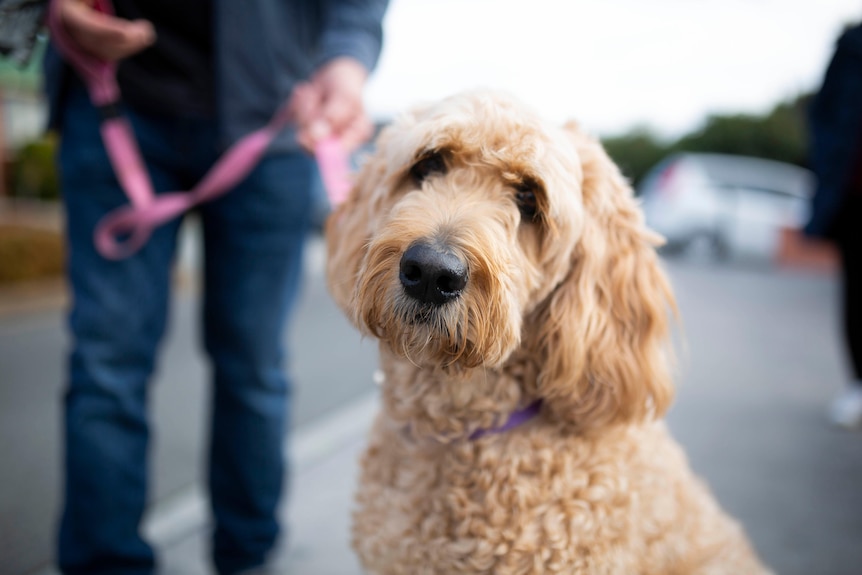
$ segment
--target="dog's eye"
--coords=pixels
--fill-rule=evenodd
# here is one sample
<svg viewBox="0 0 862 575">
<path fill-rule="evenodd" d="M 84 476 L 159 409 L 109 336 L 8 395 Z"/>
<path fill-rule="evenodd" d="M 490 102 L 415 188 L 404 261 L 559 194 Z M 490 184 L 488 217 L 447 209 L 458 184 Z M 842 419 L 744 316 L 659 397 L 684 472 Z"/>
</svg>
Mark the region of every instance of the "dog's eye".
<svg viewBox="0 0 862 575">
<path fill-rule="evenodd" d="M 414 164 L 410 171 L 411 178 L 418 184 L 424 181 L 429 175 L 437 173 L 441 174 L 445 173 L 447 168 L 444 156 L 441 152 L 432 152 L 422 158 Z"/>
<path fill-rule="evenodd" d="M 515 198 L 520 212 L 524 221 L 535 221 L 538 214 L 538 202 L 535 190 L 536 186 L 531 181 L 517 185 Z"/>
</svg>

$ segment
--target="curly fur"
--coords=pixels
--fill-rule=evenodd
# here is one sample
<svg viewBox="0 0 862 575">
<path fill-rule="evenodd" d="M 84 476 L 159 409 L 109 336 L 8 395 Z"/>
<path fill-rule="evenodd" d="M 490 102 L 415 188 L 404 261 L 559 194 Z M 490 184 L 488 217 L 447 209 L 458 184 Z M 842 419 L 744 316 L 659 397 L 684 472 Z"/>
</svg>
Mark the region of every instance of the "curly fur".
<svg viewBox="0 0 862 575">
<path fill-rule="evenodd" d="M 374 154 L 363 167 L 350 198 L 330 218 L 328 278 L 333 297 L 361 331 L 380 340 L 384 401 L 363 460 L 353 531 L 354 545 L 366 570 L 376 574 L 734 574 L 765 573 L 739 526 L 721 511 L 706 487 L 691 473 L 685 457 L 660 420 L 673 398 L 668 318 L 674 298 L 653 249 L 660 239 L 647 230 L 628 185 L 598 143 L 571 122 L 562 129 L 549 125 L 509 97 L 491 91 L 462 94 L 401 117 L 381 134 Z M 466 263 L 470 278 L 460 297 L 432 310 L 406 295 L 399 279 L 399 262 L 406 249 L 418 240 L 440 243 Z M 514 410 L 542 398 L 541 416 L 509 432 L 468 439 L 473 431 L 498 425 Z M 410 168 L 432 151 L 445 159 L 447 169 L 416 182 Z M 526 181 L 535 192 L 538 215 L 522 217 L 515 197 Z"/>
</svg>

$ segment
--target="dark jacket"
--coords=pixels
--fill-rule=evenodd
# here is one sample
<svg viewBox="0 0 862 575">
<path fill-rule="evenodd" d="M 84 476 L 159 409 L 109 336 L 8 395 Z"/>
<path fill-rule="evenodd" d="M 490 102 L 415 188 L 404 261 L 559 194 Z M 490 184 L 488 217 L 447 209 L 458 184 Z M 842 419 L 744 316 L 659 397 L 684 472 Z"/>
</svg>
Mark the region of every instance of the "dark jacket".
<svg viewBox="0 0 862 575">
<path fill-rule="evenodd" d="M 809 118 L 811 166 L 817 177 L 818 183 L 812 206 L 812 216 L 805 229 L 810 236 L 832 237 L 835 219 L 850 190 L 851 180 L 862 158 L 862 24 L 847 30 L 838 40 L 835 52 L 827 69 L 822 86 L 811 105 Z"/>
<path fill-rule="evenodd" d="M 375 67 L 382 47 L 382 19 L 389 0 L 214 0 L 214 40 L 218 119 L 223 146 L 228 146 L 244 135 L 266 124 L 279 105 L 286 101 L 296 83 L 308 78 L 318 66 L 338 56 L 349 56 L 359 60 L 370 72 Z M 49 49 L 45 61 L 45 84 L 50 106 L 49 125 L 55 128 L 59 126 L 61 103 L 68 82 L 70 69 L 54 50 Z M 272 146 L 273 150 L 295 149 L 297 145 L 292 130 L 286 130 Z"/>
</svg>

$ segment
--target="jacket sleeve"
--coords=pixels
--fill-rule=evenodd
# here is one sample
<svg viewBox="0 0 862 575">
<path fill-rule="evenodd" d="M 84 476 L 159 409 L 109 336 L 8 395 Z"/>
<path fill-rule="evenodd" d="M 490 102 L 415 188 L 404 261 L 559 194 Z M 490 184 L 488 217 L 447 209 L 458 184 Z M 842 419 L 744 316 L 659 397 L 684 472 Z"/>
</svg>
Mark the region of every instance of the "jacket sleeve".
<svg viewBox="0 0 862 575">
<path fill-rule="evenodd" d="M 828 235 L 831 222 L 841 206 L 846 187 L 853 169 L 853 162 L 857 159 L 862 133 L 862 79 L 862 25 L 847 32 L 841 39 L 826 72 L 822 87 L 813 100 L 809 113 L 810 151 L 810 164 L 817 177 L 818 183 L 812 206 L 812 216 L 806 228 L 807 233 L 814 235 Z"/>
<path fill-rule="evenodd" d="M 382 22 L 389 0 L 327 0 L 323 5 L 323 25 L 317 67 L 336 57 L 347 56 L 355 59 L 362 63 L 369 72 L 374 69 L 378 61 L 382 47 Z"/>
</svg>

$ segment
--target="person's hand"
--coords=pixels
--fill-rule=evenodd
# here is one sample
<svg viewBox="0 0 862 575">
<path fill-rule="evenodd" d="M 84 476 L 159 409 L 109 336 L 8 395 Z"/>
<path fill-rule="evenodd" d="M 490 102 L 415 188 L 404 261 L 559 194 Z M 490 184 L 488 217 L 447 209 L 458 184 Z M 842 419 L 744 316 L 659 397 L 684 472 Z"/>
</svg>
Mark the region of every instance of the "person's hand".
<svg viewBox="0 0 862 575">
<path fill-rule="evenodd" d="M 60 0 L 60 20 L 71 39 L 87 52 L 105 61 L 116 61 L 138 52 L 151 45 L 155 40 L 155 32 L 152 24 L 145 20 L 132 21 L 105 14 L 93 9 L 91 0 Z"/>
<path fill-rule="evenodd" d="M 340 57 L 330 61 L 318 70 L 309 82 L 298 85 L 295 89 L 290 101 L 291 113 L 298 126 L 297 137 L 300 144 L 311 152 L 317 142 L 331 135 L 337 136 L 346 150 L 352 151 L 368 139 L 374 130 L 365 110 L 362 95 L 368 72 L 360 62 L 348 57 Z"/>
</svg>

